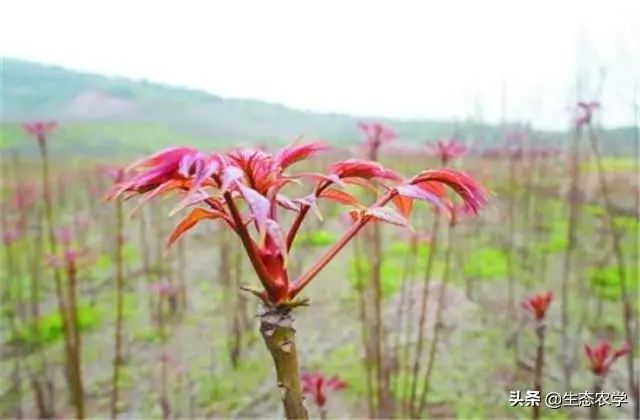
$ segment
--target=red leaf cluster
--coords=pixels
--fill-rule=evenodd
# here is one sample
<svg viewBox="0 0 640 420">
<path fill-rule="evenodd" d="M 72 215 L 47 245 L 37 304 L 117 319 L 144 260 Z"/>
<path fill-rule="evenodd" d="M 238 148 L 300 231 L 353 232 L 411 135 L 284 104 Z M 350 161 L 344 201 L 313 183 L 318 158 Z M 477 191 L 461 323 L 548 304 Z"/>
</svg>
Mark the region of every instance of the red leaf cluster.
<svg viewBox="0 0 640 420">
<path fill-rule="evenodd" d="M 551 303 L 553 299 L 553 294 L 552 290 L 547 292 L 541 293 L 525 298 L 522 302 L 522 305 L 524 309 L 528 311 L 535 319 L 539 321 L 544 319 Z"/>
<path fill-rule="evenodd" d="M 294 144 L 271 154 L 261 150 L 240 149 L 225 153 L 203 153 L 194 149 L 182 147 L 169 148 L 154 154 L 131 165 L 120 183 L 115 185 L 109 196 L 113 198 L 123 195 L 142 195 L 141 203 L 173 191 L 182 192 L 183 198 L 172 213 L 187 207 L 194 207 L 178 224 L 168 239 L 168 246 L 201 221 L 219 219 L 237 234 L 265 291 L 256 292 L 267 304 L 276 305 L 290 302 L 358 232 L 367 222 L 378 221 L 408 227 L 413 199 L 426 200 L 446 210 L 454 209 L 444 186 L 450 187 L 462 200 L 465 207 L 475 214 L 486 201 L 486 194 L 476 181 L 462 172 L 446 169 L 422 172 L 406 181 L 398 174 L 375 162 L 353 159 L 336 162 L 329 167 L 328 173 L 308 173 L 288 174 L 291 166 L 328 148 L 323 142 L 313 142 L 304 144 Z M 311 209 L 319 213 L 318 202 L 325 199 L 351 208 L 353 221 L 341 239 L 322 256 L 311 269 L 293 282 L 289 277 L 287 259 L 300 227 Z M 373 205 L 365 206 L 346 189 L 350 184 L 376 191 L 378 199 Z M 285 186 L 310 180 L 314 187 L 311 193 L 297 198 L 291 198 L 282 193 Z M 293 213 L 293 219 L 289 227 L 285 228 L 282 215 L 284 211 Z M 390 138 L 389 132 L 375 131 L 382 138 Z M 397 209 L 386 207 L 392 201 Z"/>
<path fill-rule="evenodd" d="M 576 105 L 575 114 L 576 112 L 575 120 L 576 126 L 582 126 L 587 125 L 591 123 L 593 118 L 593 114 L 595 110 L 601 107 L 600 103 L 596 101 L 584 102 L 586 101 L 579 101 Z"/>
<path fill-rule="evenodd" d="M 38 140 L 38 142 L 42 143 L 46 140 L 47 136 L 57 129 L 58 125 L 56 121 L 46 121 L 33 121 L 24 123 L 23 126 L 24 130 Z"/>
<path fill-rule="evenodd" d="M 378 151 L 381 147 L 397 138 L 397 134 L 393 129 L 378 122 L 372 122 L 370 123 L 359 123 L 358 126 L 365 136 L 363 143 L 369 159 L 377 160 Z"/>
<path fill-rule="evenodd" d="M 303 393 L 311 396 L 315 404 L 319 407 L 324 407 L 329 396 L 335 391 L 343 389 L 347 387 L 347 383 L 335 376 L 328 378 L 321 373 L 312 373 L 306 372 L 301 374 L 301 380 L 303 388 Z"/>
<path fill-rule="evenodd" d="M 602 340 L 595 346 L 585 345 L 585 351 L 590 363 L 590 368 L 593 373 L 597 375 L 606 375 L 609 371 L 613 363 L 619 358 L 630 353 L 631 349 L 630 343 L 624 343 L 621 347 L 616 350 L 613 349 L 611 343 L 606 340 Z"/>
<path fill-rule="evenodd" d="M 467 147 L 460 142 L 454 139 L 448 140 L 440 140 L 434 143 L 428 143 L 427 147 L 430 154 L 439 158 L 444 166 L 454 159 L 465 155 L 468 151 Z"/>
</svg>

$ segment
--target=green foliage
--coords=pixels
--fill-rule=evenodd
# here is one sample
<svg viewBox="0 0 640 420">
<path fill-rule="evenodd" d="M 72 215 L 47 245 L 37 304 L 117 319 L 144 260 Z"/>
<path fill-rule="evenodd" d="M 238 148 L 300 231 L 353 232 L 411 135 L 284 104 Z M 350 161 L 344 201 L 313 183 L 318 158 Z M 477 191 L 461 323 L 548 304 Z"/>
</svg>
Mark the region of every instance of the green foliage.
<svg viewBox="0 0 640 420">
<path fill-rule="evenodd" d="M 616 265 L 589 269 L 589 277 L 593 292 L 601 298 L 606 300 L 615 301 L 620 299 L 620 278 L 617 266 Z M 632 295 L 636 293 L 640 281 L 638 278 L 633 276 L 634 272 L 633 268 L 628 266 L 625 274 L 627 281 L 627 287 Z"/>
<path fill-rule="evenodd" d="M 456 418 L 469 418 L 488 418 L 487 416 L 486 407 L 480 404 L 474 399 L 467 397 L 457 400 L 455 406 L 456 414 Z"/>
<path fill-rule="evenodd" d="M 612 300 L 612 301 L 617 300 L 620 296 L 620 279 L 618 275 L 617 267 L 613 266 L 609 266 L 607 267 L 591 269 L 589 275 L 593 292 L 603 299 Z"/>
<path fill-rule="evenodd" d="M 566 220 L 553 220 L 549 227 L 548 239 L 541 243 L 535 243 L 532 247 L 532 251 L 535 253 L 551 254 L 561 252 L 566 249 L 568 245 L 567 236 L 568 225 Z"/>
<path fill-rule="evenodd" d="M 64 337 L 62 318 L 57 310 L 44 316 L 35 325 L 34 323 L 17 331 L 12 341 L 19 343 L 34 344 L 38 342 L 38 335 L 43 344 L 53 344 Z M 78 321 L 81 332 L 98 326 L 102 318 L 100 313 L 94 306 L 82 305 L 77 308 L 78 314 Z"/>
<path fill-rule="evenodd" d="M 31 277 L 28 275 L 21 275 L 12 278 L 3 280 L 9 282 L 9 302 L 17 303 L 20 298 L 26 301 L 30 298 L 31 294 Z"/>
<path fill-rule="evenodd" d="M 389 247 L 387 251 L 389 255 L 396 256 L 405 256 L 413 252 L 412 248 L 412 244 L 408 241 L 397 241 L 392 243 Z M 425 243 L 420 243 L 417 247 L 416 252 L 417 258 L 425 259 L 427 258 L 430 250 L 430 245 Z"/>
<path fill-rule="evenodd" d="M 314 247 L 325 247 L 332 244 L 336 242 L 338 238 L 336 234 L 330 231 L 324 230 L 317 230 L 302 234 L 298 239 L 299 244 Z"/>
<path fill-rule="evenodd" d="M 90 267 L 87 268 L 90 277 L 95 278 L 103 277 L 107 274 L 112 270 L 114 266 L 113 259 L 109 255 L 105 254 L 100 254 L 98 258 L 94 260 Z"/>
<path fill-rule="evenodd" d="M 638 230 L 640 227 L 640 220 L 634 217 L 624 216 L 615 216 L 614 219 L 614 226 L 618 229 L 629 231 L 637 236 L 638 234 Z"/>
<path fill-rule="evenodd" d="M 139 248 L 131 244 L 126 244 L 123 248 L 123 261 L 126 263 L 134 263 L 140 260 L 140 253 Z"/>
<path fill-rule="evenodd" d="M 381 279 L 381 289 L 383 298 L 390 296 L 397 292 L 400 289 L 403 272 L 402 266 L 394 259 L 384 258 L 382 264 L 380 271 Z M 352 258 L 349 268 L 349 279 L 353 288 L 358 290 L 365 286 L 371 279 L 371 263 L 369 258 L 361 257 L 358 259 Z M 358 268 L 360 271 L 360 277 L 358 277 Z"/>
<path fill-rule="evenodd" d="M 103 278 L 112 274 L 115 270 L 115 255 L 104 253 L 98 256 L 87 269 L 90 277 L 97 278 Z M 123 247 L 123 262 L 126 264 L 134 264 L 140 260 L 140 251 L 135 245 L 128 244 Z"/>
<path fill-rule="evenodd" d="M 598 205 L 591 204 L 587 204 L 586 206 L 585 204 L 585 211 L 586 213 L 595 217 L 599 217 L 603 215 L 604 213 L 604 209 L 602 206 Z"/>
<path fill-rule="evenodd" d="M 507 258 L 503 250 L 496 248 L 491 248 L 487 247 L 473 250 L 464 266 L 464 272 L 466 276 L 481 279 L 495 279 L 504 278 L 507 274 Z"/>
<path fill-rule="evenodd" d="M 149 343 L 160 343 L 162 340 L 162 336 L 157 328 L 145 326 L 134 331 L 134 340 Z"/>
<path fill-rule="evenodd" d="M 349 280 L 353 289 L 356 290 L 362 290 L 366 285 L 369 281 L 370 277 L 370 269 L 368 260 L 362 257 L 353 257 L 350 262 L 349 266 L 348 275 Z"/>
</svg>

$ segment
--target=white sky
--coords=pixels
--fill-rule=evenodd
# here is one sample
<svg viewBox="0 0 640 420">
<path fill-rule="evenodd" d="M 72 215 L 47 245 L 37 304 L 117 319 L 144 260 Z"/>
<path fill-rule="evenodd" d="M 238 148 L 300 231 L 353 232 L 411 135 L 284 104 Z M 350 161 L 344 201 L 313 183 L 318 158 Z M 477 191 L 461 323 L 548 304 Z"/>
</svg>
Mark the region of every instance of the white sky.
<svg viewBox="0 0 640 420">
<path fill-rule="evenodd" d="M 640 78 L 640 0 L 425 1 L 186 1 L 129 1 L 13 0 L 0 4 L 0 55 L 29 59 L 81 70 L 139 78 L 204 89 L 223 96 L 263 99 L 302 109 L 407 118 L 463 118 L 473 115 L 492 121 L 500 120 L 503 79 L 506 87 L 507 118 L 529 120 L 539 127 L 564 127 L 567 123 L 567 107 L 575 98 L 577 76 L 581 76 L 583 97 L 598 96 L 599 68 L 607 69 L 601 97 L 604 103 L 603 124 L 610 126 L 633 122 L 634 85 Z"/>
</svg>

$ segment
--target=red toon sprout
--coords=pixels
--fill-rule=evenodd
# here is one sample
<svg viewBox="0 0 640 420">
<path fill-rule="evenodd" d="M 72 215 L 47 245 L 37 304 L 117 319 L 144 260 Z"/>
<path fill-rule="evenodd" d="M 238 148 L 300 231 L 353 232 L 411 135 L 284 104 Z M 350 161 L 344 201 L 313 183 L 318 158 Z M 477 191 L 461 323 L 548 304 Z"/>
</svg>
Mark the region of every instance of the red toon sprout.
<svg viewBox="0 0 640 420">
<path fill-rule="evenodd" d="M 79 259 L 86 257 L 89 255 L 87 250 L 75 250 L 70 248 L 66 248 L 62 253 L 62 255 L 54 255 L 52 254 L 46 255 L 46 261 L 48 266 L 58 268 L 65 268 L 76 267 Z"/>
<path fill-rule="evenodd" d="M 329 396 L 335 391 L 343 389 L 347 387 L 347 383 L 343 381 L 336 376 L 329 378 L 320 373 L 312 373 L 306 372 L 301 374 L 301 378 L 303 389 L 303 393 L 311 396 L 314 402 L 319 408 L 323 408 L 325 405 Z"/>
<path fill-rule="evenodd" d="M 407 226 L 413 200 L 425 200 L 450 212 L 453 204 L 444 187 L 449 187 L 461 198 L 465 207 L 475 215 L 487 200 L 487 193 L 474 179 L 462 172 L 446 169 L 424 171 L 407 180 L 376 162 L 352 159 L 334 163 L 327 174 L 313 173 L 289 174 L 289 169 L 295 164 L 327 149 L 323 142 L 292 145 L 272 154 L 259 150 L 240 149 L 229 152 L 206 154 L 190 148 L 174 148 L 166 149 L 136 163 L 130 167 L 125 181 L 117 184 L 110 194 L 111 198 L 126 194 L 143 194 L 142 202 L 170 191 L 182 191 L 184 197 L 173 212 L 191 206 L 190 212 L 178 224 L 168 240 L 168 246 L 204 219 L 223 221 L 239 238 L 264 290 L 251 290 L 267 304 L 274 306 L 291 303 L 301 291 L 346 245 L 369 222 L 376 221 Z M 318 201 L 327 200 L 349 207 L 353 220 L 340 239 L 321 256 L 310 269 L 295 280 L 290 278 L 287 263 L 289 251 L 293 245 L 299 229 L 310 210 L 318 211 Z M 379 192 L 377 201 L 373 205 L 366 206 L 344 189 L 347 183 Z M 283 193 L 288 184 L 310 181 L 314 184 L 311 193 L 297 198 L 290 198 Z M 284 227 L 279 213 L 284 211 L 295 213 L 291 225 Z M 386 205 L 393 202 L 397 210 Z"/>
<path fill-rule="evenodd" d="M 596 375 L 604 376 L 608 373 L 613 363 L 619 358 L 629 353 L 631 349 L 630 343 L 626 342 L 621 347 L 616 350 L 613 349 L 611 344 L 606 340 L 602 340 L 595 346 L 585 345 L 585 352 L 589 360 L 591 371 Z"/>
<path fill-rule="evenodd" d="M 586 101 L 579 101 L 576 106 L 575 112 L 576 114 L 575 118 L 575 122 L 577 126 L 582 126 L 590 124 L 592 120 L 594 111 L 601 107 L 600 103 L 596 101 L 584 102 Z"/>
<path fill-rule="evenodd" d="M 393 129 L 378 122 L 374 122 L 370 123 L 359 123 L 358 125 L 365 136 L 363 144 L 367 151 L 367 155 L 369 159 L 376 160 L 378 151 L 383 145 L 392 141 L 397 138 L 397 134 Z"/>
<path fill-rule="evenodd" d="M 32 121 L 32 122 L 23 123 L 23 127 L 26 132 L 31 135 L 42 145 L 45 143 L 47 136 L 57 129 L 58 125 L 56 121 Z"/>
<path fill-rule="evenodd" d="M 468 151 L 466 146 L 460 142 L 454 139 L 448 140 L 440 140 L 434 143 L 427 143 L 427 147 L 430 155 L 438 157 L 444 166 L 454 159 L 465 155 Z"/>
<path fill-rule="evenodd" d="M 553 294 L 552 290 L 547 292 L 541 293 L 525 298 L 522 302 L 522 306 L 533 316 L 535 320 L 539 321 L 544 319 L 551 303 L 553 299 Z"/>
</svg>

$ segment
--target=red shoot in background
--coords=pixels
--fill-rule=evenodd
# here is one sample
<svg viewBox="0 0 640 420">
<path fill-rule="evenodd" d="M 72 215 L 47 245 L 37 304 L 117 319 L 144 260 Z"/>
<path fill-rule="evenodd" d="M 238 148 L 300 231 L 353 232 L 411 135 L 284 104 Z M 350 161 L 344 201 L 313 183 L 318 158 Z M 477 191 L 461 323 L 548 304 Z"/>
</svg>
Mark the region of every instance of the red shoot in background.
<svg viewBox="0 0 640 420">
<path fill-rule="evenodd" d="M 303 387 L 303 392 L 311 397 L 313 402 L 320 408 L 324 408 L 329 396 L 335 391 L 343 389 L 347 387 L 346 383 L 336 376 L 329 378 L 321 373 L 314 373 L 306 372 L 301 375 L 301 379 Z"/>
<path fill-rule="evenodd" d="M 547 291 L 549 292 L 539 293 L 532 296 L 528 297 L 522 301 L 523 308 L 527 310 L 531 314 L 535 320 L 540 321 L 544 319 L 546 315 L 548 309 L 553 299 L 553 291 Z"/>
<path fill-rule="evenodd" d="M 590 364 L 590 369 L 595 375 L 604 376 L 608 374 L 611 367 L 616 360 L 630 352 L 631 347 L 629 343 L 625 343 L 617 349 L 614 349 L 609 341 L 605 340 L 601 340 L 597 345 L 585 345 L 584 349 Z"/>
<path fill-rule="evenodd" d="M 464 156 L 468 151 L 467 147 L 460 142 L 454 139 L 442 140 L 432 143 L 427 143 L 427 147 L 430 155 L 438 157 L 443 165 L 444 167 L 454 159 Z"/>
</svg>

